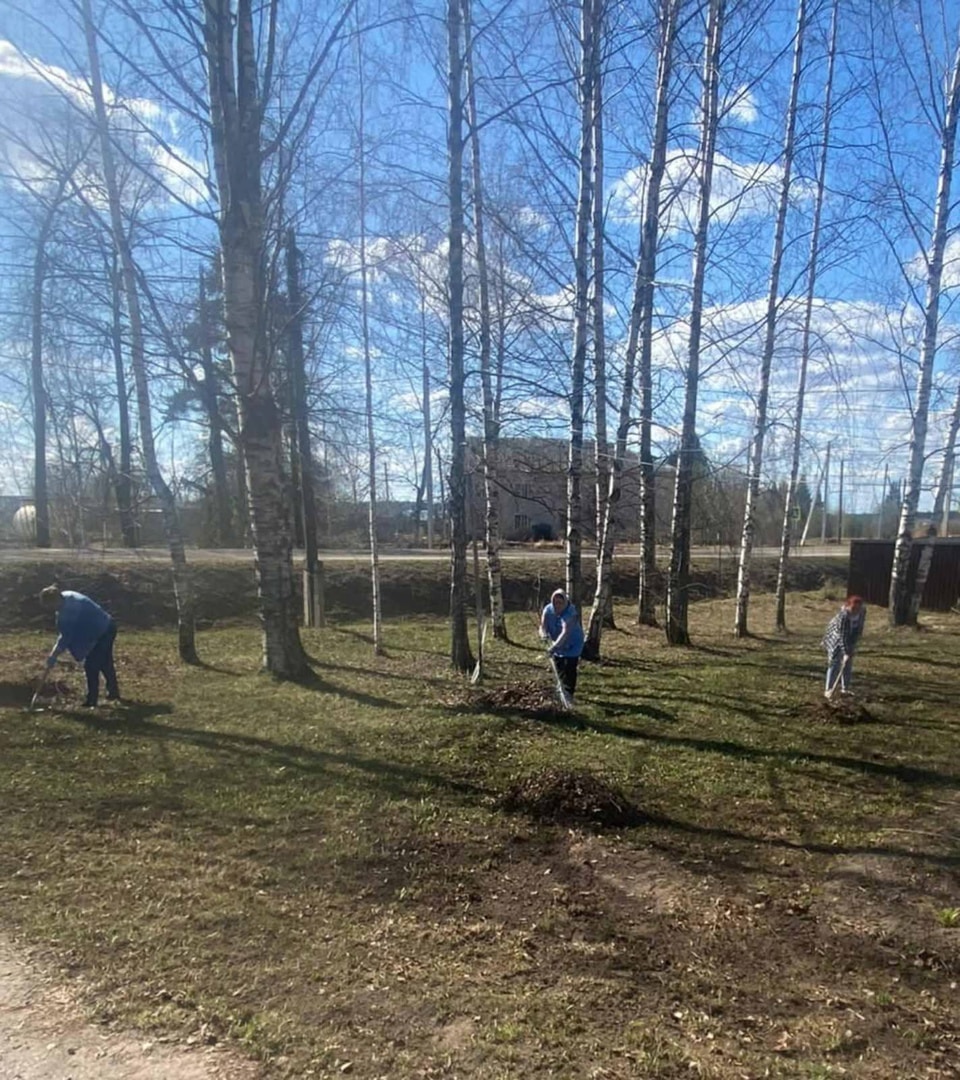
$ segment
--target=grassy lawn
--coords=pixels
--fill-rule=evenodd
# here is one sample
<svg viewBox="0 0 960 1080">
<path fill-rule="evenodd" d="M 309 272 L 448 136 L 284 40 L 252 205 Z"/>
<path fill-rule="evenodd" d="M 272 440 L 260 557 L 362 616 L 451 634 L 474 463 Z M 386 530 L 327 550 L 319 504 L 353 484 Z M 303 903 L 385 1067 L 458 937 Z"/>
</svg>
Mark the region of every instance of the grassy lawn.
<svg viewBox="0 0 960 1080">
<path fill-rule="evenodd" d="M 259 639 L 253 629 L 211 629 L 199 635 L 205 669 L 180 668 L 169 632 L 122 632 L 117 663 L 126 704 L 91 713 L 77 708 L 82 672 L 66 673 L 63 700 L 38 714 L 23 709 L 51 634 L 7 634 L 0 652 L 0 922 L 17 936 L 46 944 L 65 970 L 82 978 L 91 1012 L 100 1019 L 203 1041 L 232 1040 L 261 1060 L 269 1077 L 718 1077 L 957 1077 L 960 1073 L 960 680 L 960 616 L 927 616 L 923 633 L 889 630 L 882 612 L 871 611 L 856 673 L 860 704 L 837 712 L 822 702 L 820 635 L 837 602 L 796 592 L 788 605 L 789 635 L 732 640 L 733 601 L 700 601 L 690 611 L 695 647 L 670 650 L 658 632 L 636 630 L 624 608 L 601 665 L 583 666 L 577 717 L 498 705 L 497 686 L 549 682 L 529 613 L 509 617 L 515 645 L 492 645 L 484 685 L 473 691 L 448 671 L 442 620 L 409 618 L 386 624 L 387 658 L 375 659 L 361 623 L 304 634 L 316 671 L 310 685 L 277 684 L 257 674 Z M 532 788 L 588 773 L 639 810 L 641 823 L 620 830 L 542 815 L 507 793 L 532 777 Z M 772 597 L 758 596 L 750 609 L 754 630 L 772 626 Z"/>
</svg>

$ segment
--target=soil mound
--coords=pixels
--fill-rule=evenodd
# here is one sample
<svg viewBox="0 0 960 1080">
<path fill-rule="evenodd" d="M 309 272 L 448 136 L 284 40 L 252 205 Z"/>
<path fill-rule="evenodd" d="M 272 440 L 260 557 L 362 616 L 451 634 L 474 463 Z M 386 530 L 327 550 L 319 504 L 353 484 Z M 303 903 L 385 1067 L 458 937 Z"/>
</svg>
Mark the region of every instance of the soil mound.
<svg viewBox="0 0 960 1080">
<path fill-rule="evenodd" d="M 825 699 L 818 703 L 816 707 L 817 718 L 822 722 L 843 725 L 851 725 L 875 722 L 876 718 L 861 701 L 849 696 L 838 696 L 829 700 Z"/>
<path fill-rule="evenodd" d="M 644 814 L 623 794 L 595 775 L 585 772 L 547 768 L 520 780 L 509 789 L 501 801 L 502 808 L 512 812 L 520 811 L 542 820 L 558 823 L 589 825 L 595 827 L 620 828 L 639 824 L 646 820 Z"/>
<path fill-rule="evenodd" d="M 483 690 L 473 697 L 472 703 L 479 711 L 506 711 L 528 713 L 552 713 L 561 711 L 554 692 L 541 682 L 528 682 L 524 683 L 511 683 Z"/>
</svg>

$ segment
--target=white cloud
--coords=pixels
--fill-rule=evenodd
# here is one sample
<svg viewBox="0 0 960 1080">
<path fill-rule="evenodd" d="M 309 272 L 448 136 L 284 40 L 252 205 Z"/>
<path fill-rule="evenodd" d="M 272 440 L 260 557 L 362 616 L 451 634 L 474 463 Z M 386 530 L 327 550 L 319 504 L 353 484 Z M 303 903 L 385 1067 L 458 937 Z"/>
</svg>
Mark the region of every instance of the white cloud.
<svg viewBox="0 0 960 1080">
<path fill-rule="evenodd" d="M 747 85 L 741 85 L 722 103 L 721 112 L 745 124 L 751 124 L 757 121 L 758 111 L 752 91 Z"/>
<path fill-rule="evenodd" d="M 93 201 L 102 203 L 93 135 L 93 99 L 87 82 L 59 67 L 25 54 L 9 41 L 0 38 L 0 152 L 5 160 L 7 183 L 35 188 L 49 182 L 64 166 L 74 164 L 81 154 L 87 154 L 91 167 L 76 171 L 75 179 Z M 111 115 L 114 137 L 123 144 L 124 155 L 140 164 L 142 171 L 160 184 L 168 195 L 196 206 L 207 198 L 206 166 L 175 143 L 177 125 L 175 116 L 150 99 L 119 97 L 111 87 L 104 85 L 104 101 Z"/>
<path fill-rule="evenodd" d="M 738 162 L 718 152 L 714 161 L 710 206 L 712 218 L 715 222 L 729 222 L 737 218 L 775 214 L 784 172 L 780 164 L 763 162 Z M 668 152 L 660 202 L 667 208 L 660 221 L 665 231 L 674 231 L 690 228 L 695 219 L 698 204 L 697 155 L 692 150 L 675 149 Z M 613 187 L 614 205 L 621 220 L 639 222 L 642 216 L 647 172 L 647 165 L 643 165 L 627 172 Z M 794 199 L 806 199 L 812 196 L 813 188 L 809 181 L 794 178 L 791 183 L 791 193 Z"/>
<path fill-rule="evenodd" d="M 802 465 L 812 483 L 829 441 L 836 470 L 844 459 L 850 509 L 869 510 L 878 493 L 885 463 L 894 478 L 904 473 L 911 422 L 906 390 L 913 391 L 922 325 L 915 309 L 894 309 L 871 303 L 818 299 L 814 304 L 803 434 Z M 702 379 L 698 400 L 698 430 L 714 460 L 746 465 L 746 448 L 752 434 L 764 331 L 764 299 L 736 305 L 714 307 L 704 312 L 704 347 L 701 354 Z M 788 473 L 802 337 L 803 305 L 800 300 L 782 302 L 770 380 L 764 481 L 782 480 Z M 656 337 L 655 358 L 671 406 L 660 413 L 659 422 L 679 424 L 682 401 L 681 378 L 687 340 L 687 323 L 678 319 Z M 942 392 L 935 395 L 927 447 L 934 456 L 925 473 L 925 485 L 932 485 L 940 468 L 934 452 L 943 439 L 957 377 L 938 370 L 935 382 Z M 944 327 L 945 341 L 958 334 L 960 327 Z"/>
</svg>

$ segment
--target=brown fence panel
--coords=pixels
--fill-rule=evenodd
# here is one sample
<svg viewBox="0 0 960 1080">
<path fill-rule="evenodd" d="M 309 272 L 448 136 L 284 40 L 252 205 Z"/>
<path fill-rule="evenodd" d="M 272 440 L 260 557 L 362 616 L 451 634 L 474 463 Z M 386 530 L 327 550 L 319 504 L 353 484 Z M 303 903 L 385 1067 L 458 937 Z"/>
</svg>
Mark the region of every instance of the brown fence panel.
<svg viewBox="0 0 960 1080">
<path fill-rule="evenodd" d="M 888 604 L 895 543 L 890 540 L 855 539 L 850 542 L 849 593 L 862 596 L 867 603 L 884 607 Z M 955 606 L 960 598 L 960 538 L 950 537 L 914 543 L 911 554 L 911 575 L 917 568 L 922 543 L 933 543 L 934 549 L 931 565 L 922 600 L 922 608 L 929 610 L 946 611 Z"/>
</svg>

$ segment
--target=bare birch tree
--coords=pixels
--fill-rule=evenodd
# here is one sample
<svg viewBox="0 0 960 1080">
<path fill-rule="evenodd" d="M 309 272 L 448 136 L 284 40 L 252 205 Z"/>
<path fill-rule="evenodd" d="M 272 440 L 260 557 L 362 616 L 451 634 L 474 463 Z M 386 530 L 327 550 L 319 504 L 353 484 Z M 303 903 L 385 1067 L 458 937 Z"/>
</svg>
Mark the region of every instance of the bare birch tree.
<svg viewBox="0 0 960 1080">
<path fill-rule="evenodd" d="M 447 80 L 448 103 L 448 122 L 447 139 L 449 220 L 448 237 L 448 289 L 451 458 L 448 495 L 451 532 L 451 662 L 456 669 L 465 673 L 474 670 L 474 661 L 470 647 L 467 618 L 467 582 L 465 370 L 464 365 L 464 289 L 463 128 L 464 122 L 461 0 L 448 0 L 446 21 L 448 56 Z"/>
<path fill-rule="evenodd" d="M 116 172 L 113 146 L 101 74 L 97 30 L 93 21 L 90 0 L 81 0 L 81 13 L 90 71 L 90 88 L 99 143 L 104 184 L 107 197 L 112 238 L 116 250 L 123 282 L 130 336 L 130 354 L 138 411 L 141 450 L 145 472 L 160 505 L 166 536 L 170 551 L 178 615 L 178 647 L 181 660 L 187 663 L 199 663 L 195 641 L 195 613 L 193 587 L 186 558 L 182 529 L 174 496 L 160 469 L 154 439 L 150 391 L 146 370 L 143 329 L 136 267 L 122 213 L 121 195 Z"/>
<path fill-rule="evenodd" d="M 59 205 L 63 196 L 67 177 L 62 177 L 57 182 L 55 195 L 44 209 L 35 241 L 31 306 L 31 362 L 30 369 L 33 418 L 34 452 L 33 488 L 35 515 L 35 547 L 48 549 L 51 544 L 49 503 L 47 477 L 47 398 L 44 378 L 43 345 L 44 286 L 47 273 L 47 245 Z"/>
<path fill-rule="evenodd" d="M 680 443 L 676 466 L 671 553 L 667 584 L 666 637 L 671 644 L 686 645 L 690 642 L 687 618 L 690 558 L 692 490 L 695 463 L 700 451 L 696 430 L 704 293 L 711 194 L 719 110 L 719 80 L 721 47 L 726 0 L 709 0 L 704 52 L 699 143 L 696 162 L 698 210 L 694 241 L 693 265 L 684 407 Z"/>
<path fill-rule="evenodd" d="M 646 445 L 646 462 L 650 470 L 641 473 L 641 499 L 644 541 L 641 562 L 652 573 L 646 557 L 648 547 L 652 564 L 655 559 L 655 537 L 645 508 L 653 506 L 652 494 L 653 472 L 650 459 L 652 333 L 657 251 L 660 233 L 660 195 L 666 167 L 671 75 L 681 0 L 659 0 L 660 43 L 658 51 L 655 112 L 649 168 L 646 180 L 640 241 L 635 273 L 622 384 L 608 490 L 598 542 L 599 551 L 596 591 L 589 621 L 585 651 L 594 656 L 600 656 L 603 621 L 602 615 L 612 596 L 613 555 L 627 444 L 633 410 L 638 346 L 641 358 L 641 382 L 645 389 L 641 394 L 641 459 Z M 652 588 L 641 586 L 641 598 L 647 597 L 648 603 L 641 602 L 641 622 L 653 620 Z M 650 499 L 645 499 L 644 488 L 650 488 Z"/>
<path fill-rule="evenodd" d="M 765 439 L 768 427 L 768 405 L 771 367 L 775 348 L 780 281 L 784 247 L 784 238 L 794 159 L 796 124 L 807 17 L 807 1 L 798 0 L 791 81 L 782 159 L 782 173 L 772 249 L 756 410 L 748 463 L 747 489 L 738 565 L 738 578 L 734 634 L 738 637 L 747 636 L 751 568 Z"/>
<path fill-rule="evenodd" d="M 605 521 L 611 471 L 607 413 L 607 381 L 605 315 L 605 257 L 603 119 L 603 76 L 604 0 L 593 0 L 594 69 L 591 100 L 593 172 L 592 189 L 592 240 L 593 244 L 592 291 L 595 427 L 595 490 L 596 580 L 600 579 L 603 550 L 602 538 Z M 600 618 L 604 624 L 613 626 L 612 589 L 604 592 L 601 598 Z"/>
<path fill-rule="evenodd" d="M 823 100 L 822 141 L 818 163 L 811 231 L 800 360 L 792 436 L 790 477 L 785 496 L 776 589 L 776 628 L 781 631 L 785 630 L 786 579 L 790 548 L 793 515 L 792 511 L 796 501 L 799 472 L 807 375 L 810 355 L 811 327 L 820 250 L 822 212 L 826 185 L 826 170 L 829 152 L 832 112 L 834 72 L 839 22 L 839 0 L 834 0 L 832 11 L 827 57 L 827 69 Z"/>
<path fill-rule="evenodd" d="M 500 416 L 495 397 L 492 367 L 492 336 L 490 286 L 486 248 L 480 138 L 474 70 L 475 64 L 470 0 L 462 0 L 462 13 L 464 28 L 467 117 L 470 137 L 474 220 L 474 239 L 478 281 L 479 307 L 479 351 L 483 422 L 483 470 L 486 507 L 485 522 L 486 556 L 491 615 L 494 637 L 501 640 L 507 640 L 502 588 L 499 453 Z"/>
<path fill-rule="evenodd" d="M 893 626 L 905 625 L 916 619 L 919 602 L 914 596 L 920 586 L 919 574 L 911 581 L 910 572 L 913 537 L 924 469 L 932 379 L 938 344 L 939 316 L 943 279 L 944 257 L 948 234 L 958 118 L 960 111 L 960 42 L 959 40 L 948 79 L 939 134 L 940 162 L 930 244 L 924 256 L 925 274 L 925 294 L 923 308 L 923 332 L 910 438 L 908 474 L 901 506 L 889 593 L 889 619 Z M 931 526 L 934 536 L 937 528 L 935 517 Z"/>
<path fill-rule="evenodd" d="M 594 22 L 594 0 L 580 0 L 579 62 L 577 76 L 580 116 L 578 167 L 578 192 L 575 223 L 574 262 L 573 338 L 569 402 L 570 428 L 568 456 L 565 547 L 567 595 L 573 604 L 580 606 L 582 589 L 582 488 L 584 421 L 584 390 L 589 327 L 590 291 L 590 236 L 593 200 L 593 137 L 594 117 L 593 104 L 596 75 L 596 40 Z"/>
<path fill-rule="evenodd" d="M 258 35 L 253 0 L 207 0 L 204 7 L 204 41 L 211 145 L 219 202 L 218 224 L 222 259 L 225 327 L 238 405 L 238 437 L 243 459 L 257 574 L 263 641 L 263 668 L 274 676 L 296 678 L 309 670 L 299 635 L 289 518 L 283 471 L 282 417 L 272 386 L 266 324 L 265 210 L 262 179 L 263 160 L 274 154 L 292 129 L 353 8 L 353 0 L 348 0 L 322 44 L 317 47 L 293 104 L 269 142 L 263 136 L 264 103 L 270 95 L 276 35 L 268 33 L 261 95 Z M 270 26 L 276 26 L 277 0 L 271 0 L 265 16 Z"/>
<path fill-rule="evenodd" d="M 362 47 L 358 36 L 358 115 L 359 125 L 358 182 L 360 235 L 359 240 L 361 335 L 364 369 L 366 439 L 367 439 L 368 521 L 371 579 L 372 620 L 374 655 L 383 655 L 383 645 L 379 553 L 377 526 L 377 453 L 373 398 L 373 376 L 369 318 L 369 298 L 366 224 L 367 212 L 365 93 Z"/>
</svg>

